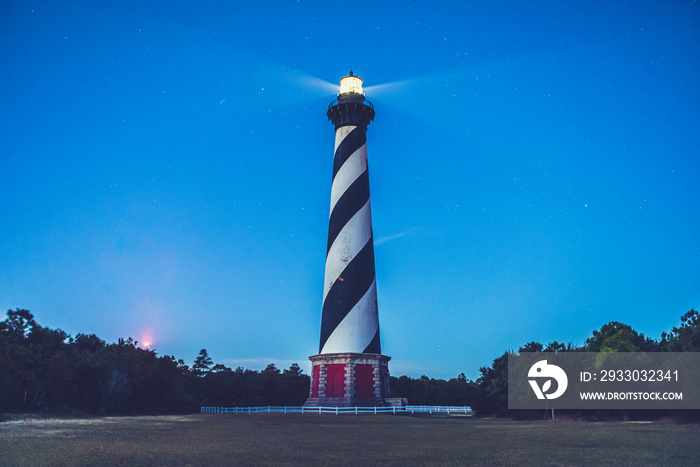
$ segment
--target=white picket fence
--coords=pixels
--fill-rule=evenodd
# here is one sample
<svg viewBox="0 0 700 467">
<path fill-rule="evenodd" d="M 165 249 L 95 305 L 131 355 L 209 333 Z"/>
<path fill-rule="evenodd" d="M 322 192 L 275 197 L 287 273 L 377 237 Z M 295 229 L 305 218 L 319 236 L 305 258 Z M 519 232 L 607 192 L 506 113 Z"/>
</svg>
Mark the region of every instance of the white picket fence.
<svg viewBox="0 0 700 467">
<path fill-rule="evenodd" d="M 256 413 L 295 413 L 320 414 L 324 413 L 339 414 L 354 414 L 369 413 L 373 414 L 430 413 L 463 414 L 472 415 L 472 408 L 468 406 L 406 406 L 398 407 L 394 406 L 384 407 L 326 407 L 280 406 L 262 406 L 260 407 L 201 407 L 201 413 L 206 414 L 215 414 L 232 413 L 236 414 L 243 413 L 251 414 Z"/>
</svg>

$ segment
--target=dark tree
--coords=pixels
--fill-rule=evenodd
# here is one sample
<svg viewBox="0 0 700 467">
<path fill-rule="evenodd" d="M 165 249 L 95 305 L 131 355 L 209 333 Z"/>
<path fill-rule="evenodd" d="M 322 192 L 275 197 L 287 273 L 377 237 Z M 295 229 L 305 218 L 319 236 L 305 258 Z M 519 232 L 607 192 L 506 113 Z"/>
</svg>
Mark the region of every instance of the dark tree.
<svg viewBox="0 0 700 467">
<path fill-rule="evenodd" d="M 36 324 L 34 317 L 30 311 L 18 308 L 14 311 L 8 309 L 6 321 L 0 322 L 0 333 L 2 333 L 9 337 L 16 339 L 21 339 L 27 336 L 28 333 L 32 331 Z"/>
<path fill-rule="evenodd" d="M 599 331 L 593 331 L 592 337 L 586 340 L 586 350 L 592 352 L 610 352 L 621 351 L 625 352 L 650 351 L 656 351 L 658 347 L 655 341 L 647 338 L 642 334 L 635 331 L 628 325 L 614 321 L 607 324 L 603 325 Z"/>
<path fill-rule="evenodd" d="M 673 328 L 669 334 L 663 333 L 660 345 L 664 350 L 676 352 L 700 352 L 700 312 L 692 309 L 681 317 L 681 326 Z"/>
<path fill-rule="evenodd" d="M 537 342 L 532 341 L 526 344 L 520 348 L 520 352 L 526 352 L 533 353 L 542 352 L 543 348 L 543 345 Z"/>
<path fill-rule="evenodd" d="M 574 346 L 570 343 L 566 344 L 556 342 L 558 341 L 553 341 L 542 351 L 547 352 L 572 352 L 580 350 Z"/>
<path fill-rule="evenodd" d="M 192 368 L 192 372 L 195 376 L 202 377 L 207 373 L 211 371 L 213 360 L 209 356 L 206 349 L 201 349 L 199 354 L 195 360 L 194 364 Z"/>
<path fill-rule="evenodd" d="M 410 405 L 445 405 L 458 406 L 471 405 L 477 397 L 479 389 L 477 383 L 468 380 L 464 374 L 460 374 L 457 378 L 447 380 L 429 378 L 425 376 L 415 379 L 404 376 L 398 378 L 390 376 L 390 390 L 392 397 L 407 398 Z"/>
</svg>

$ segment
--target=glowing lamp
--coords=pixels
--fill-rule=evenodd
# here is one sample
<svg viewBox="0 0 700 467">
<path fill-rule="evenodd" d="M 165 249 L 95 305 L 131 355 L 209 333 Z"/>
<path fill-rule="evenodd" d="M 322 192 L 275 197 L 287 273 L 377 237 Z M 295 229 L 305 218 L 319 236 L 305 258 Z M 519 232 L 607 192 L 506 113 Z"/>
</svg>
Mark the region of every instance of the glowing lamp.
<svg viewBox="0 0 700 467">
<path fill-rule="evenodd" d="M 349 74 L 340 79 L 340 87 L 339 94 L 354 93 L 364 95 L 364 91 L 362 90 L 362 86 L 363 80 L 359 77 L 354 75 L 351 70 Z"/>
</svg>

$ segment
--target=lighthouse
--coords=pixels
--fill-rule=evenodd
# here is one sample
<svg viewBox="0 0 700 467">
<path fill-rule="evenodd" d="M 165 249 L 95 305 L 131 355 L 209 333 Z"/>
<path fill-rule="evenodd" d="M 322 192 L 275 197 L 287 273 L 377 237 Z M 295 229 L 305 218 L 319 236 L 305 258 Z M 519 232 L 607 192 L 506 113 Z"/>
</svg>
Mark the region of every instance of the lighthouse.
<svg viewBox="0 0 700 467">
<path fill-rule="evenodd" d="M 352 72 L 340 79 L 340 87 L 337 98 L 329 104 L 327 115 L 335 128 L 335 142 L 322 308 L 319 353 L 310 357 L 312 364 L 312 378 L 307 406 L 394 405 L 394 401 L 389 399 L 389 357 L 381 354 L 370 196 L 366 132 L 375 115 L 372 103 L 366 99 L 362 88 L 363 80 Z"/>
</svg>

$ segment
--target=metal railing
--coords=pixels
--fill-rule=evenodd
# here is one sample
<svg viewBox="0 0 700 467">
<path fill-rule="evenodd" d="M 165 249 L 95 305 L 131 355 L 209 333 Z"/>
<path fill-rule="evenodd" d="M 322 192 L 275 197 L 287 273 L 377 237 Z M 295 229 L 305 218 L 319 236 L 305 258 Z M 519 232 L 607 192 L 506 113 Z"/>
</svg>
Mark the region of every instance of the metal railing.
<svg viewBox="0 0 700 467">
<path fill-rule="evenodd" d="M 369 107 L 373 110 L 374 110 L 374 107 L 371 101 L 370 101 L 366 99 L 360 104 L 363 104 Z M 339 100 L 336 98 L 328 105 L 328 109 L 329 109 L 339 104 Z"/>
<path fill-rule="evenodd" d="M 201 413 L 205 414 L 244 413 L 248 414 L 259 413 L 294 413 L 321 414 L 325 413 L 338 414 L 355 414 L 368 413 L 373 414 L 430 413 L 462 414 L 473 415 L 471 407 L 467 406 L 417 406 L 347 407 L 325 407 L 321 406 L 315 407 L 293 406 L 261 406 L 259 407 L 201 407 Z"/>
</svg>

